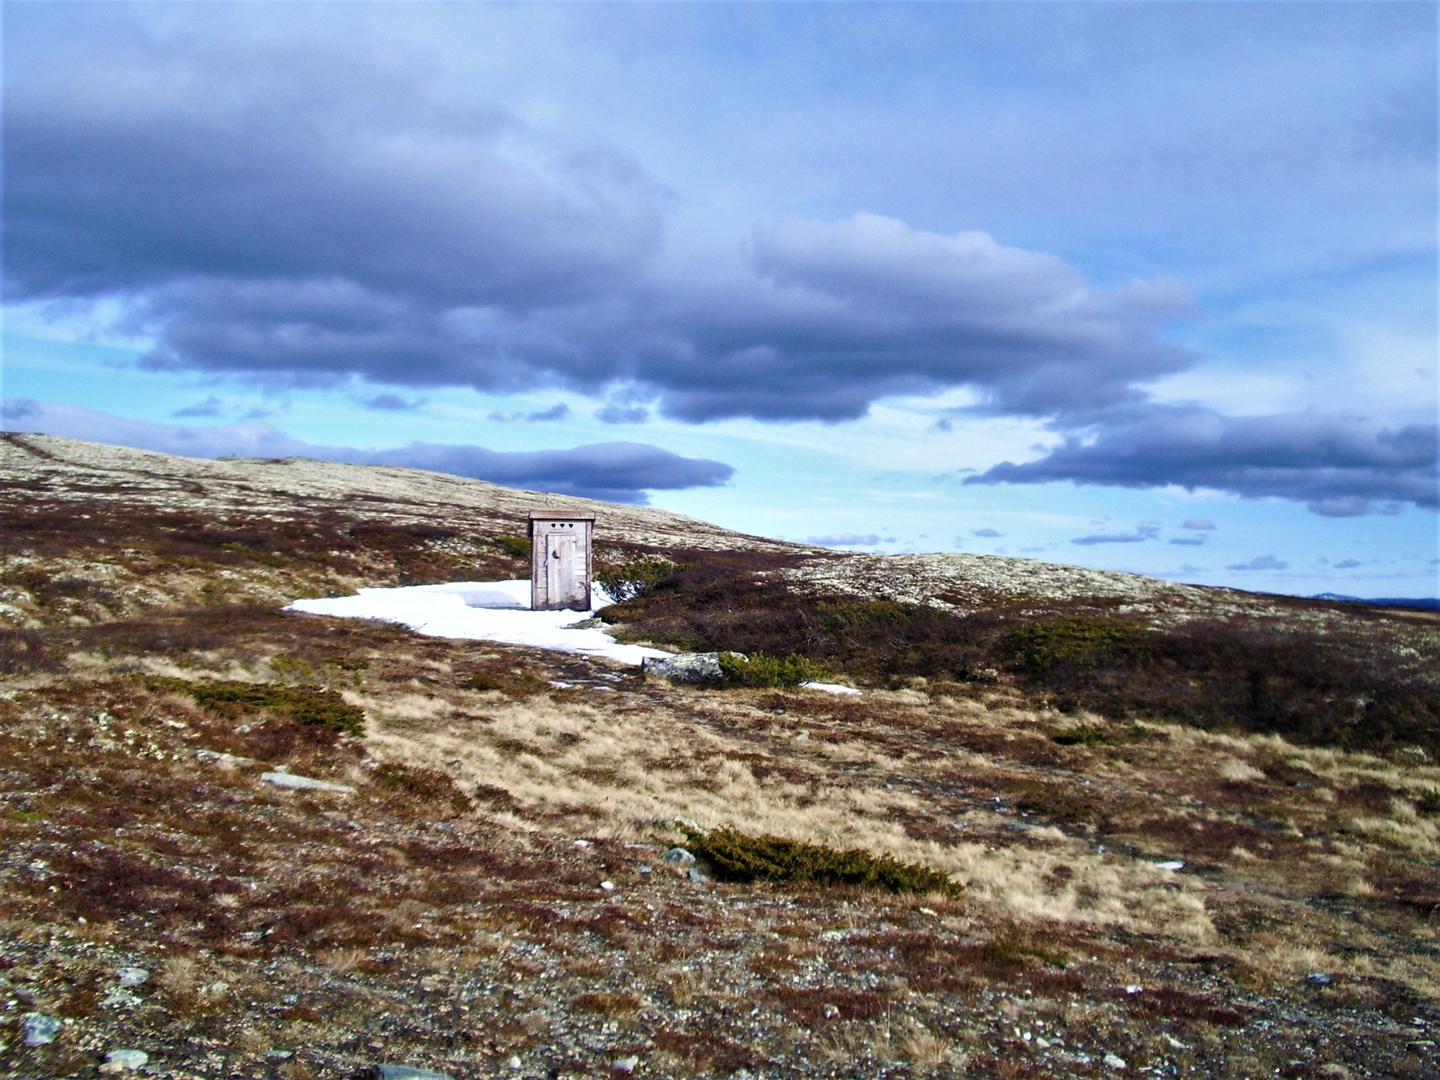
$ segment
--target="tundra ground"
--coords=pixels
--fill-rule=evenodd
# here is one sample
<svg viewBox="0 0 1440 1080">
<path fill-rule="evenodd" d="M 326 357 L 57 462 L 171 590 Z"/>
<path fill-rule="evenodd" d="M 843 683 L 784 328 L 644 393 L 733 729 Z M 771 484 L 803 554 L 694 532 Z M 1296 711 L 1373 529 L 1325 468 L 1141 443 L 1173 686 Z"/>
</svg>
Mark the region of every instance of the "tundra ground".
<svg viewBox="0 0 1440 1080">
<path fill-rule="evenodd" d="M 145 1076 L 347 1078 L 389 1061 L 470 1077 L 651 1076 L 1439 1076 L 1440 778 L 1424 740 L 1341 746 L 1308 727 L 1289 737 L 1172 714 L 1151 688 L 1110 715 L 1122 666 L 1065 668 L 1065 712 L 1025 657 L 994 670 L 965 635 L 933 638 L 949 666 L 925 676 L 891 669 L 841 635 L 814 647 L 838 675 L 865 684 L 859 699 L 794 689 L 682 688 L 579 657 L 418 636 L 393 626 L 282 614 L 283 599 L 373 584 L 514 574 L 513 508 L 543 497 L 506 492 L 503 515 L 475 484 L 447 518 L 364 482 L 368 471 L 314 465 L 350 485 L 227 500 L 223 484 L 255 484 L 289 464 L 98 461 L 61 440 L 43 440 L 7 459 L 3 583 L 9 628 L 0 635 L 0 981 L 5 991 L 0 1069 L 17 1076 L 94 1075 L 110 1049 L 145 1050 Z M 659 859 L 683 834 L 675 820 L 888 855 L 950 874 L 960 896 L 698 879 Z M 1038 625 L 1077 603 L 1139 605 L 1169 628 L 1223 608 L 1429 655 L 1434 621 L 1114 580 L 1089 581 L 1053 567 L 1025 599 Z M 733 552 L 792 561 L 756 576 L 782 613 L 838 602 L 844 559 L 731 538 Z M 692 593 L 627 605 L 631 634 L 681 644 L 680 633 L 791 634 L 781 614 L 718 617 Z M 683 548 L 684 522 L 626 507 L 626 540 L 603 554 L 613 562 L 659 555 L 695 567 L 726 547 Z M 1010 612 L 1032 565 L 986 560 L 990 583 L 948 602 L 953 610 Z M 21 1017 L 38 1013 L 64 1021 L 52 1043 L 25 1047 Z M 912 567 L 885 580 L 883 564 L 854 581 L 890 589 L 921 588 Z M 257 687 L 246 705 L 189 691 L 229 681 Z M 1417 716 L 1432 705 L 1402 654 L 1387 686 L 1415 687 Z M 293 791 L 261 778 L 281 770 L 348 789 Z M 983 641 L 1034 643 L 1007 623 Z M 206 487 L 206 507 L 186 503 L 186 479 Z M 139 985 L 121 986 L 120 968 L 149 971 Z M 363 738 L 334 730 L 361 716 Z"/>
</svg>

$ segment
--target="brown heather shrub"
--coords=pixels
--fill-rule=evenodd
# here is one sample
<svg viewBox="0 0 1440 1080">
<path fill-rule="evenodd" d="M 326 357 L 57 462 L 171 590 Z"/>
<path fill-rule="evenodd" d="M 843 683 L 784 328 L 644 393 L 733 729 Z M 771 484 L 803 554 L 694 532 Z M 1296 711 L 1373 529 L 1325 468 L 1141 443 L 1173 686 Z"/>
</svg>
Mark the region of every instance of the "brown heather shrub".
<svg viewBox="0 0 1440 1080">
<path fill-rule="evenodd" d="M 1413 745 L 1440 758 L 1440 648 L 1433 639 L 1399 632 L 1383 613 L 1344 631 L 1259 621 L 1198 621 L 1158 631 L 1112 614 L 1115 602 L 1056 602 L 1047 613 L 1001 609 L 962 614 L 896 601 L 814 596 L 788 590 L 774 576 L 797 561 L 798 556 L 745 553 L 688 552 L 685 563 L 629 601 L 606 610 L 625 639 L 659 641 L 684 649 L 800 657 L 875 685 L 902 686 L 910 678 L 989 682 L 999 668 L 1032 698 L 1071 713 L 1080 709 L 1115 718 L 1154 718 L 1210 729 L 1277 734 L 1297 742 L 1381 751 Z M 1061 734 L 1061 742 L 1093 743 L 1097 734 L 1080 725 Z"/>
<path fill-rule="evenodd" d="M 56 666 L 46 647 L 43 635 L 33 630 L 0 628 L 0 675 L 16 675 L 42 671 L 54 670 Z"/>
<path fill-rule="evenodd" d="M 444 806 L 456 813 L 465 813 L 472 809 L 472 799 L 456 787 L 450 775 L 435 769 L 389 762 L 377 766 L 371 775 L 374 786 L 388 793 L 397 795 L 412 803 Z"/>
<path fill-rule="evenodd" d="M 864 1020 L 876 1019 L 884 1015 L 889 1005 L 888 998 L 874 992 L 850 990 L 842 987 L 803 988 L 780 985 L 769 994 L 784 1005 L 787 1011 L 807 1026 L 813 1026 L 825 1019 Z"/>
<path fill-rule="evenodd" d="M 480 692 L 497 691 L 513 699 L 520 700 L 552 689 L 548 681 L 537 676 L 520 666 L 501 660 L 497 660 L 480 664 L 461 680 L 462 688 Z"/>
<path fill-rule="evenodd" d="M 570 1005 L 577 1011 L 615 1018 L 627 1016 L 639 1011 L 644 1003 L 637 995 L 630 993 L 591 992 L 578 995 L 571 999 Z"/>
<path fill-rule="evenodd" d="M 728 1076 L 746 1069 L 752 1069 L 766 1063 L 766 1059 L 753 1048 L 733 1042 L 712 1031 L 693 1033 L 678 1032 L 662 1028 L 653 1034 L 652 1041 L 658 1050 L 673 1054 L 689 1063 L 696 1070 L 707 1071 L 719 1076 Z"/>
</svg>

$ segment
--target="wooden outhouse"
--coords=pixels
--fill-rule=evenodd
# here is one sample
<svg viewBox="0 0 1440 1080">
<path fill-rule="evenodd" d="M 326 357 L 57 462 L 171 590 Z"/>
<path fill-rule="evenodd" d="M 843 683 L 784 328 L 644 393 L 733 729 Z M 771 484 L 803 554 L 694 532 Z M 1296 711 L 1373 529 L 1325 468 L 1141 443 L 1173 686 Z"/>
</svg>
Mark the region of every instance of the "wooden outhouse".
<svg viewBox="0 0 1440 1080">
<path fill-rule="evenodd" d="M 530 512 L 529 529 L 532 544 L 532 610 L 589 610 L 591 606 L 591 550 L 595 515 L 558 511 L 554 512 Z"/>
</svg>

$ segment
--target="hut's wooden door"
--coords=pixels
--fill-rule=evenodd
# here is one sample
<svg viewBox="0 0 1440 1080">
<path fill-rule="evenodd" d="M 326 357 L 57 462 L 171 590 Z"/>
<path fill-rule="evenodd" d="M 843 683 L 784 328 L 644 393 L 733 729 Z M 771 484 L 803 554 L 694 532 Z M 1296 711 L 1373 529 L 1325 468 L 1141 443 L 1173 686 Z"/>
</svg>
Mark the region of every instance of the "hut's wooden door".
<svg viewBox="0 0 1440 1080">
<path fill-rule="evenodd" d="M 529 525 L 532 542 L 532 607 L 536 610 L 588 610 L 591 602 L 591 533 L 595 518 L 591 515 L 531 512 Z"/>
<path fill-rule="evenodd" d="M 574 533 L 547 532 L 545 536 L 546 590 L 550 607 L 583 609 L 587 604 L 588 598 L 579 536 Z"/>
</svg>

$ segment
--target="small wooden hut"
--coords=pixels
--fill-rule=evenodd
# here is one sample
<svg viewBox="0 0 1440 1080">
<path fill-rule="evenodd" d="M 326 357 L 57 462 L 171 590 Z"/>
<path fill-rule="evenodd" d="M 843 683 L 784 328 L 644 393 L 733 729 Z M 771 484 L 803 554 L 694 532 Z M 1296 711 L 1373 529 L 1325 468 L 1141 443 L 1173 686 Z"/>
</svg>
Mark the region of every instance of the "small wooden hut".
<svg viewBox="0 0 1440 1080">
<path fill-rule="evenodd" d="M 592 537 L 595 515 L 561 511 L 529 513 L 529 531 L 532 542 L 532 610 L 588 610 L 591 606 Z"/>
</svg>

